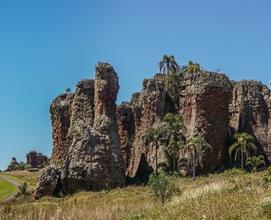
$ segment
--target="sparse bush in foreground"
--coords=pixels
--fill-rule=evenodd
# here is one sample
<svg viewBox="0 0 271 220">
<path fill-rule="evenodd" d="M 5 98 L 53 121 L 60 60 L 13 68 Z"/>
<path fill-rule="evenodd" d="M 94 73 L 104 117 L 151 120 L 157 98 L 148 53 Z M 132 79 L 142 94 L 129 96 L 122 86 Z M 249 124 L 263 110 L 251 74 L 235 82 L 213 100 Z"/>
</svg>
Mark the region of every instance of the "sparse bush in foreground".
<svg viewBox="0 0 271 220">
<path fill-rule="evenodd" d="M 163 205 L 168 199 L 168 201 L 175 195 L 180 193 L 180 189 L 176 181 L 176 178 L 172 176 L 168 176 L 164 171 L 162 171 L 157 174 L 152 174 L 149 181 L 149 185 L 152 190 L 154 197 L 157 201 L 158 201 Z"/>
<path fill-rule="evenodd" d="M 271 197 L 266 197 L 266 199 L 265 197 L 261 203 L 260 202 L 261 213 L 263 216 L 270 217 L 271 215 Z"/>
<path fill-rule="evenodd" d="M 19 193 L 19 194 L 24 196 L 27 195 L 28 191 L 27 193 L 28 188 L 28 184 L 25 182 L 23 183 L 19 186 L 18 185 Z"/>
</svg>

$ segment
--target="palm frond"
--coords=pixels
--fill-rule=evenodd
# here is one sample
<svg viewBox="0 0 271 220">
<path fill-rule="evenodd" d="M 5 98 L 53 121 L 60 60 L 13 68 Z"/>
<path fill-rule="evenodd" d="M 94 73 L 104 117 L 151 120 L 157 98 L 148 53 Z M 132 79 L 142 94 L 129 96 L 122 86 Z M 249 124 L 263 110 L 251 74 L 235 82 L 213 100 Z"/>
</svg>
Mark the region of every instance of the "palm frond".
<svg viewBox="0 0 271 220">
<path fill-rule="evenodd" d="M 231 156 L 234 151 L 239 147 L 239 143 L 235 143 L 230 146 L 228 152 L 229 150 L 229 155 Z"/>
</svg>

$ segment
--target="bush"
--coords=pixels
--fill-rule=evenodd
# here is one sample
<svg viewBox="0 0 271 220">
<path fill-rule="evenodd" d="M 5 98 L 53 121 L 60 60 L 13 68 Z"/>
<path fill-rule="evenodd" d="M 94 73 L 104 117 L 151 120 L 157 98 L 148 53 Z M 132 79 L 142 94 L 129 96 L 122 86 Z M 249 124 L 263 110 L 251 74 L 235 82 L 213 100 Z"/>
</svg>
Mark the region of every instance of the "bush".
<svg viewBox="0 0 271 220">
<path fill-rule="evenodd" d="M 25 182 L 23 183 L 19 186 L 18 185 L 19 193 L 19 194 L 24 196 L 27 195 L 28 191 L 27 193 L 28 188 L 28 184 Z"/>
<path fill-rule="evenodd" d="M 266 199 L 265 197 L 261 203 L 260 202 L 261 214 L 268 217 L 270 217 L 271 215 L 271 197 L 266 197 Z"/>
<path fill-rule="evenodd" d="M 264 175 L 262 181 L 263 179 L 263 186 L 267 188 L 268 188 L 269 184 L 270 186 L 271 180 L 271 167 L 270 165 L 267 169 L 267 170 Z"/>
<path fill-rule="evenodd" d="M 157 174 L 153 174 L 150 176 L 149 185 L 149 186 L 152 190 L 154 198 L 163 205 L 164 205 L 165 202 L 171 200 L 172 197 L 180 193 L 180 189 L 177 183 L 176 179 L 177 178 L 173 176 L 169 176 L 163 171 L 162 171 Z"/>
</svg>

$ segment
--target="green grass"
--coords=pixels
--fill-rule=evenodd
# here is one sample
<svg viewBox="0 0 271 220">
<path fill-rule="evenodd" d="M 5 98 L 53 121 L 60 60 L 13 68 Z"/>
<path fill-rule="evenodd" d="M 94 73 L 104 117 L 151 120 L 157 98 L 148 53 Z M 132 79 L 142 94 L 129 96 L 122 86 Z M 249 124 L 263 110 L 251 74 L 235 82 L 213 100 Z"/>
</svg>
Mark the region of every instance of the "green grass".
<svg viewBox="0 0 271 220">
<path fill-rule="evenodd" d="M 263 198 L 271 196 L 271 185 L 263 185 L 262 178 L 265 172 L 255 173 L 251 174 L 236 170 L 232 170 L 221 174 L 210 175 L 207 177 L 199 177 L 194 181 L 189 178 L 179 178 L 179 184 L 183 194 L 174 197 L 171 201 L 162 206 L 154 201 L 150 189 L 145 186 L 131 186 L 121 189 L 115 189 L 110 191 L 96 192 L 82 192 L 62 198 L 43 198 L 38 201 L 34 201 L 31 196 L 27 197 L 20 197 L 13 203 L 0 208 L 0 219 L 16 219 L 20 220 L 33 219 L 45 220 L 50 219 L 69 219 L 73 220 L 80 219 L 102 220 L 104 219 L 113 220 L 122 219 L 127 220 L 150 219 L 170 219 L 193 220 L 200 220 L 204 219 L 211 220 L 251 220 L 270 219 L 271 212 L 263 213 L 260 205 Z"/>
<path fill-rule="evenodd" d="M 15 193 L 17 189 L 16 187 L 9 183 L 5 181 L 0 178 L 0 200 L 1 200 L 5 198 L 13 193 Z"/>
<path fill-rule="evenodd" d="M 27 182 L 30 186 L 35 187 L 37 183 L 39 173 L 37 172 L 21 171 L 13 171 L 11 172 L 4 172 L 3 174 L 12 178 L 18 182 L 21 183 Z"/>
</svg>

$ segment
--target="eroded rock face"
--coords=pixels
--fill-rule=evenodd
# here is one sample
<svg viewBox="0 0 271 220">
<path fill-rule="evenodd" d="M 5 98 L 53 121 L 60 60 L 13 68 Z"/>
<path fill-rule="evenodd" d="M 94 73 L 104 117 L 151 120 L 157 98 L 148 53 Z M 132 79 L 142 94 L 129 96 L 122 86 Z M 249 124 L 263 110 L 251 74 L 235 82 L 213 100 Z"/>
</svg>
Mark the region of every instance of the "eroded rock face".
<svg viewBox="0 0 271 220">
<path fill-rule="evenodd" d="M 37 187 L 34 194 L 34 198 L 38 199 L 39 198 L 43 196 L 52 196 L 57 194 L 58 188 L 61 189 L 61 170 L 53 166 L 47 166 L 43 171 L 40 177 L 38 186 Z"/>
<path fill-rule="evenodd" d="M 15 157 L 12 157 L 11 161 L 7 168 L 7 171 L 13 171 L 18 169 L 19 164 L 16 159 Z"/>
<path fill-rule="evenodd" d="M 75 94 L 68 94 L 58 97 L 54 102 L 51 108 L 51 112 L 53 121 L 53 127 L 54 147 L 53 152 L 62 152 L 54 154 L 54 158 L 60 159 L 61 163 L 52 162 L 51 166 L 44 171 L 41 177 L 36 193 L 36 198 L 46 195 L 56 193 L 61 190 L 65 193 L 74 192 L 80 190 L 98 190 L 107 189 L 124 186 L 125 182 L 125 168 L 120 146 L 120 140 L 117 125 L 116 106 L 115 102 L 119 88 L 117 75 L 111 65 L 104 63 L 99 63 L 96 67 L 96 75 L 95 80 L 83 80 L 77 86 Z M 46 183 L 51 187 L 44 188 Z"/>
<path fill-rule="evenodd" d="M 47 164 L 49 160 L 47 156 L 42 154 L 43 153 L 37 153 L 36 151 L 32 151 L 30 152 L 26 155 L 27 161 L 27 165 L 31 166 L 29 167 L 32 168 L 38 168 L 38 169 L 42 168 Z"/>
<path fill-rule="evenodd" d="M 257 140 L 257 144 L 261 153 L 264 153 L 271 162 L 271 93 L 268 87 L 257 81 L 242 81 L 240 82 L 233 82 L 234 84 L 233 94 L 229 109 L 230 109 L 230 124 L 231 128 L 235 131 L 247 132 L 255 136 Z"/>
<path fill-rule="evenodd" d="M 146 146 L 145 138 L 150 128 L 161 127 L 163 118 L 168 113 L 180 114 L 183 118 L 186 129 L 186 138 L 197 136 L 203 137 L 211 146 L 211 150 L 202 152 L 203 162 L 202 172 L 212 172 L 224 166 L 228 151 L 226 143 L 231 132 L 244 131 L 253 134 L 257 139 L 258 145 L 271 160 L 271 91 L 265 86 L 255 81 L 231 82 L 226 75 L 209 72 L 187 74 L 182 77 L 177 77 L 175 100 L 178 104 L 174 103 L 167 91 L 166 86 L 165 76 L 157 75 L 151 79 L 144 80 L 142 91 L 133 95 L 131 101 L 123 103 L 117 107 L 116 102 L 119 87 L 117 75 L 112 66 L 106 63 L 99 63 L 96 67 L 96 75 L 95 80 L 84 80 L 78 83 L 76 92 L 62 95 L 56 98 L 51 106 L 54 145 L 51 165 L 43 172 L 36 193 L 37 198 L 44 195 L 53 195 L 61 190 L 65 193 L 81 190 L 96 190 L 107 189 L 125 185 L 125 173 L 127 177 L 143 179 L 155 169 L 155 149 L 151 146 Z M 180 150 L 180 172 L 186 175 L 190 173 L 186 154 Z M 163 163 L 167 164 L 167 159 L 162 145 L 158 150 L 158 164 Z"/>
<path fill-rule="evenodd" d="M 132 106 L 127 103 L 122 103 L 122 104 L 118 106 L 117 111 L 118 125 L 118 129 L 120 137 L 121 149 L 125 164 L 125 168 L 129 166 L 129 162 L 131 157 L 131 151 L 134 138 L 135 134 L 135 118 L 134 111 L 132 107 Z"/>
<path fill-rule="evenodd" d="M 152 79 L 144 80 L 142 91 L 133 95 L 130 103 L 125 103 L 119 106 L 118 111 L 118 119 L 119 131 L 122 143 L 122 148 L 126 162 L 126 175 L 133 178 L 144 178 L 152 172 L 155 168 L 155 149 L 151 146 L 146 146 L 144 139 L 151 127 L 159 126 L 164 116 L 172 107 L 167 95 L 165 81 L 160 77 L 158 76 Z M 158 163 L 166 162 L 165 154 L 161 146 L 158 150 Z"/>
<path fill-rule="evenodd" d="M 226 153 L 227 152 L 226 145 L 228 126 L 228 108 L 231 97 L 232 85 L 230 80 L 225 76 L 226 75 L 206 72 L 204 73 L 187 74 L 184 78 L 182 84 L 180 102 L 180 114 L 183 116 L 184 124 L 187 130 L 187 138 L 194 136 L 198 136 L 202 137 L 211 145 L 212 149 L 203 153 L 203 172 L 210 172 L 215 170 L 223 165 Z M 181 162 L 180 166 L 182 166 Z"/>
<path fill-rule="evenodd" d="M 74 95 L 75 94 L 69 93 L 65 94 L 63 94 L 57 97 L 53 102 L 50 107 L 51 118 L 53 130 L 52 134 L 53 138 L 53 150 L 51 158 L 51 162 L 55 164 L 57 164 L 62 163 L 65 159 L 68 150 L 70 145 L 70 141 L 68 138 L 68 133 L 70 125 L 71 113 L 71 105 L 73 101 Z"/>
</svg>

